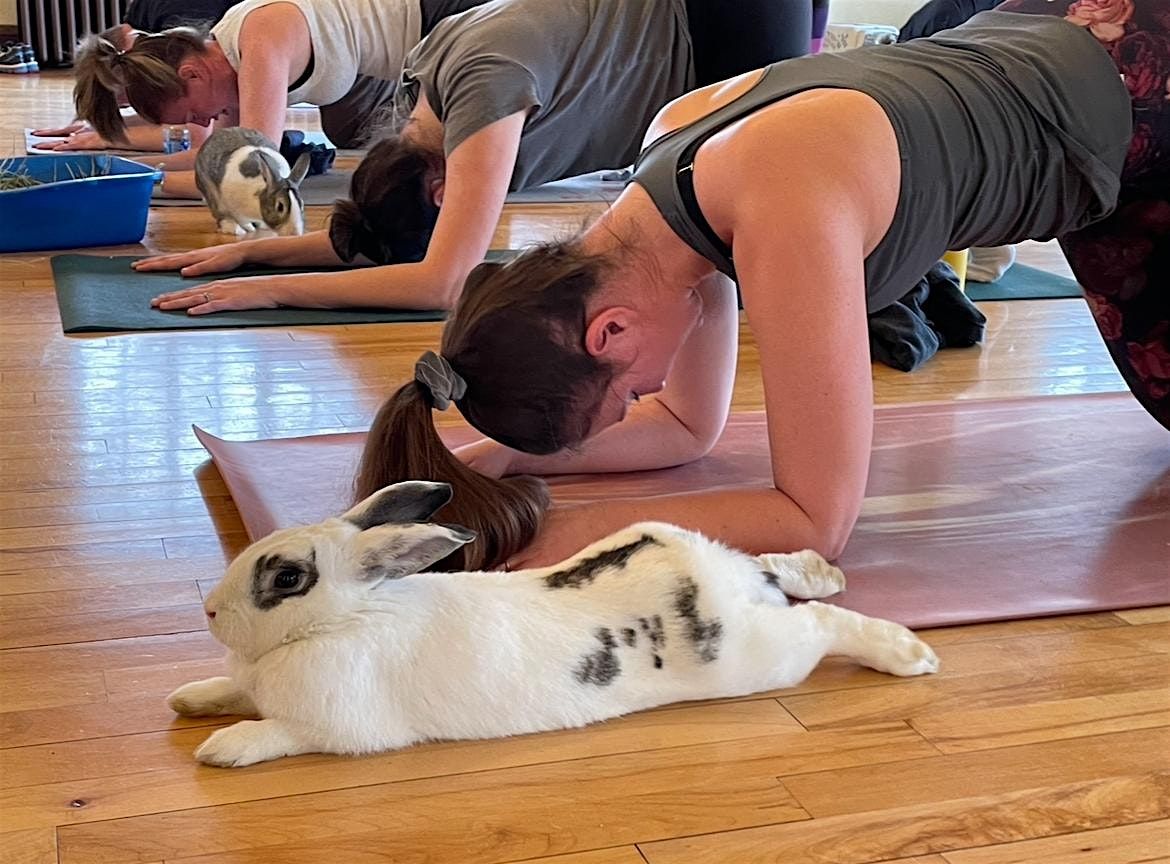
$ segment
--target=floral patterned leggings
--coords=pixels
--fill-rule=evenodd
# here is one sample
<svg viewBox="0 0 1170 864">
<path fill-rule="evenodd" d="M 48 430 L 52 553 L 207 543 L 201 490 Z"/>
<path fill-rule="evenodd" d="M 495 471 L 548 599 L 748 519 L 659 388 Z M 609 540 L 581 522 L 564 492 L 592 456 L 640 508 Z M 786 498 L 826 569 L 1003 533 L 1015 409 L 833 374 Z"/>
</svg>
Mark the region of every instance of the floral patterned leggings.
<svg viewBox="0 0 1170 864">
<path fill-rule="evenodd" d="M 1102 221 L 1058 239 L 1082 288 L 1100 331 L 1119 370 L 1135 396 L 1158 421 L 1170 429 L 1170 0 L 1010 0 L 997 6 L 1000 11 L 1060 15 L 1091 32 L 1106 48 L 1122 75 L 1133 102 L 1134 134 L 1125 166 L 1117 209 Z"/>
</svg>

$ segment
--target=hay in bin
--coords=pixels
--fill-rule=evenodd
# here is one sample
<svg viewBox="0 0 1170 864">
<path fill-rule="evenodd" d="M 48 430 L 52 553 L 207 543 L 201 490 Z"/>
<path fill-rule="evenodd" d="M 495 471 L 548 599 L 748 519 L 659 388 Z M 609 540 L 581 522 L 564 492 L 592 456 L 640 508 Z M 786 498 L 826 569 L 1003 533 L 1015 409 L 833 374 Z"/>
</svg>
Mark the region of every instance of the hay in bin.
<svg viewBox="0 0 1170 864">
<path fill-rule="evenodd" d="M 97 164 L 92 165 L 94 169 L 88 172 L 80 168 L 75 170 L 73 166 L 67 163 L 63 166 L 69 177 L 59 176 L 59 165 L 54 165 L 54 175 L 51 181 L 41 180 L 34 177 L 28 172 L 27 164 L 22 164 L 10 159 L 0 161 L 0 191 L 9 191 L 29 188 L 54 182 L 59 182 L 65 180 L 75 180 L 93 176 L 104 176 L 110 173 L 110 169 L 108 165 L 103 166 L 105 170 L 98 170 Z"/>
</svg>

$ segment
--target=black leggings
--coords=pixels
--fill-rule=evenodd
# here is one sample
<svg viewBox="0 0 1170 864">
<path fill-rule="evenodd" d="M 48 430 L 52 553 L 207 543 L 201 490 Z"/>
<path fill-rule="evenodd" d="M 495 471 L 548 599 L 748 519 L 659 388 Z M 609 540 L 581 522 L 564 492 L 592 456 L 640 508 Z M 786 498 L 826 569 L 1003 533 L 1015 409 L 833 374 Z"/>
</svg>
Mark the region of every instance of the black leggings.
<svg viewBox="0 0 1170 864">
<path fill-rule="evenodd" d="M 814 34 L 814 0 L 686 0 L 690 34 L 692 39 L 697 86 L 705 86 L 779 61 L 808 54 L 813 37 L 823 35 L 823 19 L 820 34 Z M 821 2 L 816 5 L 827 7 L 827 3 Z"/>
</svg>

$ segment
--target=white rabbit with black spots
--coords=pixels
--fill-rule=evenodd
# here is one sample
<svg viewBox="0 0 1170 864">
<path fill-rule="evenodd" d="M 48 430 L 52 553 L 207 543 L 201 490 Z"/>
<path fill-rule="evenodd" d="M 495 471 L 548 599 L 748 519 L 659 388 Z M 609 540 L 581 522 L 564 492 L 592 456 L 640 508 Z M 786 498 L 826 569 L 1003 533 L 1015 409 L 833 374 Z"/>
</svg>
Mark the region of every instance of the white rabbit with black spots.
<svg viewBox="0 0 1170 864">
<path fill-rule="evenodd" d="M 406 482 L 384 488 L 342 515 L 317 524 L 281 530 L 253 544 L 235 560 L 204 603 L 210 630 L 229 650 L 230 676 L 191 683 L 169 695 L 169 705 L 183 715 L 258 715 L 213 733 L 195 752 L 200 762 L 235 767 L 301 753 L 369 754 L 428 740 L 490 738 L 583 725 L 665 703 L 741 695 L 800 683 L 825 654 L 843 654 L 875 669 L 906 677 L 937 671 L 938 661 L 930 648 L 902 626 L 815 601 L 789 606 L 786 594 L 802 599 L 827 596 L 844 588 L 843 574 L 812 551 L 751 557 L 691 532 L 663 523 L 640 523 L 595 543 L 560 565 L 518 572 L 420 572 L 474 538 L 463 528 L 429 521 L 452 495 L 445 483 Z"/>
<path fill-rule="evenodd" d="M 208 205 L 221 233 L 243 235 L 267 228 L 280 236 L 301 235 L 304 229 L 304 206 L 299 187 L 310 167 L 311 155 L 303 152 L 291 169 L 275 144 L 257 130 L 229 126 L 212 134 L 200 148 L 196 157 L 195 172 L 196 184 Z"/>
</svg>

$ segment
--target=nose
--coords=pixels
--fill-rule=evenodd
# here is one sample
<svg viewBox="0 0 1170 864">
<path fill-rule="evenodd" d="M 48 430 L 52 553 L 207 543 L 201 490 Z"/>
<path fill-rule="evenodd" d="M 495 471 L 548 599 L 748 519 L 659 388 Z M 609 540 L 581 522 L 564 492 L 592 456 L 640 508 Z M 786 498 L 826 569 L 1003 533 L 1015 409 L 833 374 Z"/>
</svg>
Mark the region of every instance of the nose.
<svg viewBox="0 0 1170 864">
<path fill-rule="evenodd" d="M 216 617 L 216 612 L 213 610 L 205 609 L 205 614 L 210 621 Z"/>
</svg>

